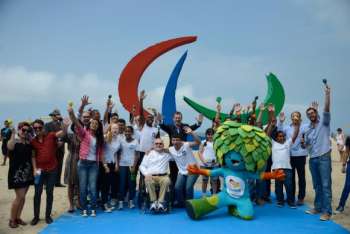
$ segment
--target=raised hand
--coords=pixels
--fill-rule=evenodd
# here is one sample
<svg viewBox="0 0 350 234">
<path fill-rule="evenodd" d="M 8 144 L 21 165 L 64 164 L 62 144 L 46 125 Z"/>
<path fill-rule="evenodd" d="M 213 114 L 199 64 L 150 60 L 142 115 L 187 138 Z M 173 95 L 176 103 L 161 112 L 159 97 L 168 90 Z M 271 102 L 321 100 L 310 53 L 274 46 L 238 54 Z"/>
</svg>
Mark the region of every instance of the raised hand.
<svg viewBox="0 0 350 234">
<path fill-rule="evenodd" d="M 262 111 L 264 111 L 266 108 L 264 103 L 261 103 L 259 106 L 259 110 Z"/>
<path fill-rule="evenodd" d="M 285 113 L 284 112 L 280 112 L 279 116 L 279 120 L 282 124 L 285 120 L 287 118 L 285 117 Z"/>
<path fill-rule="evenodd" d="M 242 108 L 243 107 L 239 104 L 241 103 L 236 103 L 233 105 L 233 109 L 235 114 L 239 114 L 241 112 Z"/>
<path fill-rule="evenodd" d="M 219 102 L 216 106 L 216 108 L 217 112 L 221 112 L 221 110 L 222 108 L 220 103 Z"/>
<path fill-rule="evenodd" d="M 156 116 L 156 119 L 160 124 L 163 118 L 162 115 L 158 112 Z"/>
<path fill-rule="evenodd" d="M 81 98 L 81 105 L 85 107 L 86 106 L 92 103 L 90 102 L 89 101 L 89 96 L 85 95 Z"/>
<path fill-rule="evenodd" d="M 268 111 L 270 112 L 274 112 L 275 110 L 275 108 L 273 104 L 271 102 L 268 106 Z"/>
<path fill-rule="evenodd" d="M 140 100 L 144 100 L 146 97 L 145 90 L 142 90 L 140 93 Z"/>
<path fill-rule="evenodd" d="M 317 101 L 313 101 L 311 104 L 311 107 L 317 110 L 318 112 L 318 109 L 319 105 Z M 327 88 L 326 87 L 326 89 L 327 89 Z"/>
<path fill-rule="evenodd" d="M 196 119 L 198 123 L 202 123 L 203 121 L 203 114 L 199 114 L 197 118 Z"/>
</svg>

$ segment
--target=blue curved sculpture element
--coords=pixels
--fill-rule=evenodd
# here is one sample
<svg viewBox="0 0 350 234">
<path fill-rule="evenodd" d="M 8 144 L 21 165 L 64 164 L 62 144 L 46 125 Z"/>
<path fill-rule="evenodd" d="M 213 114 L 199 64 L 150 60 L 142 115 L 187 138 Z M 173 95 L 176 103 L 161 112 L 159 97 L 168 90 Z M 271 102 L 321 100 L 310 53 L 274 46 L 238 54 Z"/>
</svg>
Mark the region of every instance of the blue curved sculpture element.
<svg viewBox="0 0 350 234">
<path fill-rule="evenodd" d="M 162 105 L 162 110 L 163 120 L 164 124 L 173 124 L 173 115 L 176 111 L 176 100 L 175 96 L 177 84 L 178 79 L 184 63 L 186 59 L 187 55 L 187 50 L 181 57 L 174 68 L 167 83 L 167 85 L 163 96 Z"/>
</svg>

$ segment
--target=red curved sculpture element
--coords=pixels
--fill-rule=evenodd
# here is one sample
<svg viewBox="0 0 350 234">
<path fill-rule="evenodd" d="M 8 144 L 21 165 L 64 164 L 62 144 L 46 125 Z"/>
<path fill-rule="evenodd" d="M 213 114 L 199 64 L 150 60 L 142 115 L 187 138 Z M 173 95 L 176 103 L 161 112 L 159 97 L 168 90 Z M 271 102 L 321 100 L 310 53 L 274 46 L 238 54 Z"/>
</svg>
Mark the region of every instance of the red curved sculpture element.
<svg viewBox="0 0 350 234">
<path fill-rule="evenodd" d="M 172 39 L 155 44 L 140 52 L 130 60 L 123 70 L 119 78 L 118 91 L 121 103 L 127 111 L 131 112 L 134 104 L 136 108 L 136 113 L 139 114 L 139 109 L 138 86 L 142 75 L 149 65 L 156 59 L 163 54 L 176 47 L 196 41 L 197 37 L 195 36 L 189 36 L 187 37 L 183 37 Z M 148 112 L 144 111 L 147 116 Z"/>
</svg>

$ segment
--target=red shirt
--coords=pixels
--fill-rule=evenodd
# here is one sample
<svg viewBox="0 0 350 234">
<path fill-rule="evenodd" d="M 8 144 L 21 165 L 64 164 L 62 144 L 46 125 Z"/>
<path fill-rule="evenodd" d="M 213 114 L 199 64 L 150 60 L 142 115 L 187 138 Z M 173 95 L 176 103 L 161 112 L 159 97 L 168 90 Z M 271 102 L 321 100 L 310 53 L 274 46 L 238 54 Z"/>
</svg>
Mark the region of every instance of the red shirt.
<svg viewBox="0 0 350 234">
<path fill-rule="evenodd" d="M 32 140 L 31 143 L 35 152 L 36 165 L 38 169 L 40 169 L 44 171 L 51 171 L 55 169 L 56 169 L 58 163 L 57 162 L 56 154 L 57 146 L 57 140 L 56 133 L 52 132 L 45 136 L 44 135 L 42 143 L 41 141 L 40 143 L 37 137 Z"/>
</svg>

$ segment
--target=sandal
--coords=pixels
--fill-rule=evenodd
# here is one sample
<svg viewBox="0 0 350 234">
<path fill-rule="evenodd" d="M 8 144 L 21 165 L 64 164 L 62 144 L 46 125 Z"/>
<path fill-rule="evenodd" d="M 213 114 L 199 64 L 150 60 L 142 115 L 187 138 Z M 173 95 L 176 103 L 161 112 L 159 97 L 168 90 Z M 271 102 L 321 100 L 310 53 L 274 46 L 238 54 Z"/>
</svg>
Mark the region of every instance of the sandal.
<svg viewBox="0 0 350 234">
<path fill-rule="evenodd" d="M 23 226 L 27 225 L 28 224 L 21 219 L 19 217 L 17 220 L 16 218 L 16 223 Z"/>
<path fill-rule="evenodd" d="M 18 226 L 17 222 L 13 220 L 9 220 L 9 227 L 13 228 L 17 228 Z"/>
</svg>

